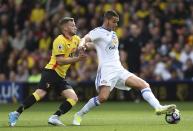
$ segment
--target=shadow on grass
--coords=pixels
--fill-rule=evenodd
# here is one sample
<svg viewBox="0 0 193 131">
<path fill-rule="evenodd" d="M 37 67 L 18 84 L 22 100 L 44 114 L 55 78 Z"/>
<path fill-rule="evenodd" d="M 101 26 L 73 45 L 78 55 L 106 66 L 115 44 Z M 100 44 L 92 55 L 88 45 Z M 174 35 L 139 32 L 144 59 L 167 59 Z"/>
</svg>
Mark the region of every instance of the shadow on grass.
<svg viewBox="0 0 193 131">
<path fill-rule="evenodd" d="M 105 126 L 106 127 L 125 126 L 137 126 L 132 123 L 128 124 L 130 123 L 125 124 L 127 123 L 119 124 L 115 125 L 114 123 L 110 124 L 104 124 L 100 123 L 102 124 L 90 124 L 86 125 L 86 123 L 84 126 L 84 124 L 80 126 L 75 126 L 71 124 L 64 126 L 59 126 L 47 125 L 43 124 L 45 125 L 41 124 L 43 125 L 17 125 L 13 127 L 7 126 L 9 125 L 4 125 L 0 126 L 0 129 L 8 129 L 8 128 L 12 129 L 17 128 L 15 129 L 22 128 L 43 128 L 41 127 L 47 128 L 51 128 L 49 127 L 54 128 L 73 128 L 71 127 L 76 128 L 76 127 L 79 128 L 83 127 L 81 128 L 90 127 L 101 127 Z M 165 124 L 161 123 L 159 124 L 151 124 L 151 126 L 156 126 L 156 127 L 163 126 L 170 126 L 170 124 Z M 149 124 L 145 125 L 142 126 L 150 126 Z M 139 125 L 138 126 L 143 125 L 141 124 L 137 124 Z"/>
<path fill-rule="evenodd" d="M 129 123 L 125 124 L 127 123 L 119 124 L 113 124 L 115 123 L 109 124 L 105 124 L 107 123 L 103 124 L 102 123 L 100 124 L 87 124 L 89 125 L 84 124 L 79 126 L 75 126 L 71 124 L 72 125 L 68 125 L 65 127 L 89 127 L 98 126 L 98 127 L 102 126 L 100 127 L 104 126 L 108 127 L 109 125 L 109 127 L 118 126 L 159 126 L 157 127 L 162 126 L 167 126 L 171 124 L 162 124 L 164 123 L 156 124 L 151 124 L 153 123 L 149 124 L 147 124 L 143 125 L 145 124 L 140 124 L 136 123 L 136 125 L 133 125 L 133 123 Z"/>
<path fill-rule="evenodd" d="M 8 128 L 12 129 L 17 128 L 39 128 L 46 127 L 44 128 L 49 127 L 54 127 L 52 128 L 58 127 L 62 127 L 63 128 L 67 126 L 59 126 L 45 125 L 17 125 L 13 127 L 11 127 L 7 125 L 2 125 L 1 127 L 0 125 L 0 129 L 1 129 L 5 128 L 4 129 Z"/>
</svg>

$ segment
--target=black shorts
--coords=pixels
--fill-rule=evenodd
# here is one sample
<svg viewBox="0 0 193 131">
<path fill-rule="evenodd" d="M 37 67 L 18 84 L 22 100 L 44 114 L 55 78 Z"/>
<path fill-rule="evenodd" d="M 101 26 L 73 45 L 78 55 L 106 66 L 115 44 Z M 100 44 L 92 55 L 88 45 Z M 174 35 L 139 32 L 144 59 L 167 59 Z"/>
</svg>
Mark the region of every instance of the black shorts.
<svg viewBox="0 0 193 131">
<path fill-rule="evenodd" d="M 42 90 L 49 91 L 51 89 L 56 88 L 54 89 L 58 92 L 62 92 L 64 90 L 68 89 L 72 89 L 72 86 L 66 82 L 64 78 L 60 77 L 56 72 L 57 71 L 49 69 L 45 69 L 42 71 L 41 78 L 41 79 L 38 86 L 39 89 L 44 89 Z"/>
</svg>

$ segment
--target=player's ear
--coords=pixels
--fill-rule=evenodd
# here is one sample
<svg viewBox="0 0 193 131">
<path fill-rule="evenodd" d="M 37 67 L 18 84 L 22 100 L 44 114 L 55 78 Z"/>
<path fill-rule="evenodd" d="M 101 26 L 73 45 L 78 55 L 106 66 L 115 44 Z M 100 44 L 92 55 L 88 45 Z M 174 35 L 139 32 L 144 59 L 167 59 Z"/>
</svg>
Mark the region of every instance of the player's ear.
<svg viewBox="0 0 193 131">
<path fill-rule="evenodd" d="M 106 19 L 107 25 L 108 27 L 109 25 L 109 19 Z"/>
</svg>

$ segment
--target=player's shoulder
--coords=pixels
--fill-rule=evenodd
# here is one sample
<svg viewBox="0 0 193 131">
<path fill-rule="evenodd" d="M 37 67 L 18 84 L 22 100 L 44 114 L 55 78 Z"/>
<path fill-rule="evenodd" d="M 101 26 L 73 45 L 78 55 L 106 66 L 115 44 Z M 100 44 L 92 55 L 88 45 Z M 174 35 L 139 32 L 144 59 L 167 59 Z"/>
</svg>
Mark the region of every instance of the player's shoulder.
<svg viewBox="0 0 193 131">
<path fill-rule="evenodd" d="M 116 35 L 117 33 L 114 31 L 111 32 Z"/>
<path fill-rule="evenodd" d="M 74 35 L 73 38 L 74 39 L 80 41 L 80 37 L 78 35 Z"/>
<path fill-rule="evenodd" d="M 95 33 L 99 35 L 100 34 L 106 33 L 106 31 L 101 27 L 97 27 L 95 28 L 89 32 L 94 33 Z"/>
<path fill-rule="evenodd" d="M 54 40 L 54 42 L 57 41 L 62 41 L 64 39 L 62 35 L 58 35 Z"/>
<path fill-rule="evenodd" d="M 102 29 L 102 27 L 97 27 L 91 30 L 92 31 L 101 31 Z"/>
<path fill-rule="evenodd" d="M 112 31 L 113 36 L 117 36 L 117 33 L 114 31 Z"/>
<path fill-rule="evenodd" d="M 59 47 L 65 46 L 66 43 L 64 38 L 63 35 L 59 35 L 54 39 L 53 44 L 54 49 L 56 48 L 54 47 L 58 47 L 61 46 Z"/>
</svg>

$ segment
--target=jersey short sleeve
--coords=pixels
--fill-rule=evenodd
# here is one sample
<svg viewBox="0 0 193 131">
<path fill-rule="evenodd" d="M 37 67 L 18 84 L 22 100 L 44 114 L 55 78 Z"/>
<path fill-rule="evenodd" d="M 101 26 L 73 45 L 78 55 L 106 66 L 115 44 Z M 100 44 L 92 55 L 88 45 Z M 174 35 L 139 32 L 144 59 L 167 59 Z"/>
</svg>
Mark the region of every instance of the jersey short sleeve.
<svg viewBox="0 0 193 131">
<path fill-rule="evenodd" d="M 94 41 L 100 38 L 100 34 L 101 35 L 98 29 L 99 28 L 95 28 L 95 29 L 90 31 L 88 34 L 92 42 L 93 41 Z"/>
<path fill-rule="evenodd" d="M 67 44 L 59 38 L 56 38 L 53 43 L 53 55 L 57 56 L 58 55 L 63 55 L 64 54 L 65 56 L 67 48 Z"/>
</svg>

